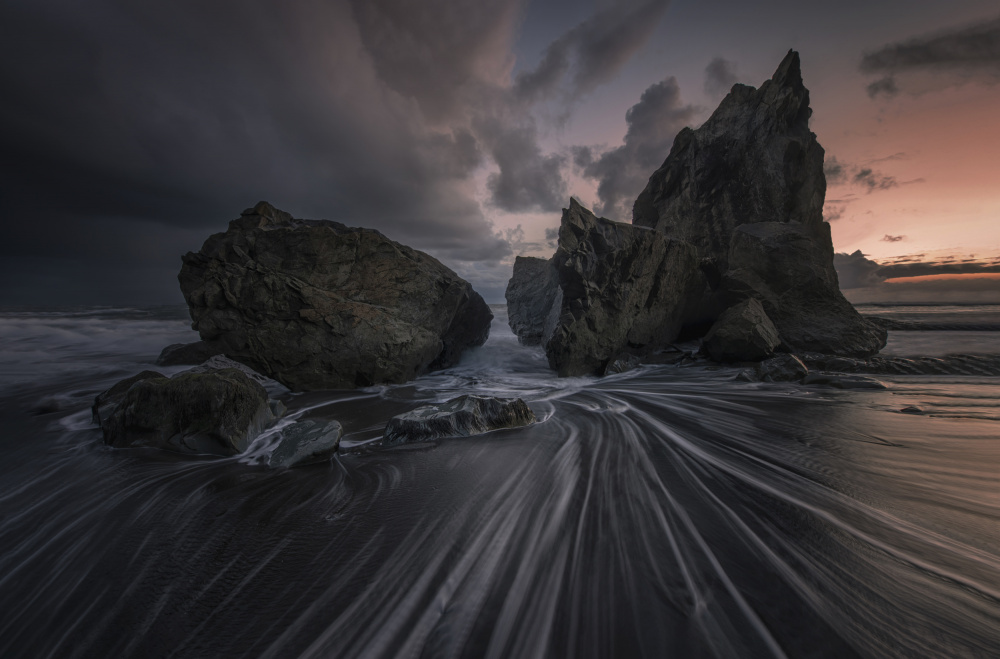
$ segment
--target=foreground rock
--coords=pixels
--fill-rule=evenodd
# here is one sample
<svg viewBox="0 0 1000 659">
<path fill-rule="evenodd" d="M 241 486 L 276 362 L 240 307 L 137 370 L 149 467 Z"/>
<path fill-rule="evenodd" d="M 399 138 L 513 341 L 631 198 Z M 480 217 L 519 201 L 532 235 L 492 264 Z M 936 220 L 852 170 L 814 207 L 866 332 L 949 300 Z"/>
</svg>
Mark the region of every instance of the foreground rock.
<svg viewBox="0 0 1000 659">
<path fill-rule="evenodd" d="M 693 249 L 688 244 L 668 239 L 658 232 L 599 218 L 571 198 L 569 209 L 564 210 L 559 235 L 559 245 L 550 265 L 556 275 L 550 286 L 559 288 L 539 295 L 539 299 L 552 300 L 550 309 L 539 305 L 532 307 L 532 333 L 541 325 L 546 330 L 541 338 L 551 367 L 561 376 L 603 374 L 611 364 L 630 355 L 644 355 L 666 346 L 676 339 L 692 304 L 704 284 Z M 527 277 L 517 273 L 508 286 L 508 298 L 517 300 L 521 284 Z M 516 306 L 519 311 L 528 308 L 525 303 Z"/>
<path fill-rule="evenodd" d="M 561 303 L 561 293 L 558 281 L 558 274 L 551 260 L 518 256 L 515 260 L 512 277 L 506 289 L 505 296 L 507 302 L 508 324 L 523 345 L 539 345 L 550 335 L 558 316 L 558 308 Z"/>
<path fill-rule="evenodd" d="M 186 254 L 178 279 L 189 306 L 194 326 L 204 340 L 221 347 L 223 353 L 295 390 L 354 387 L 407 381 L 427 371 L 455 365 L 464 350 L 487 340 L 492 313 L 473 287 L 431 256 L 389 240 L 378 232 L 323 220 L 300 220 L 263 202 L 230 223 L 227 232 L 210 236 L 199 252 Z"/>
<path fill-rule="evenodd" d="M 800 381 L 809 374 L 808 368 L 797 356 L 789 354 L 781 354 L 761 362 L 757 369 L 757 376 L 759 380 L 766 382 Z"/>
<path fill-rule="evenodd" d="M 204 341 L 193 342 L 193 343 L 169 345 L 162 350 L 155 363 L 159 366 L 190 365 L 201 364 L 215 356 L 222 354 L 222 348 L 216 344 Z"/>
<path fill-rule="evenodd" d="M 826 185 L 823 170 L 824 151 L 807 125 L 811 114 L 808 91 L 802 83 L 798 54 L 790 51 L 771 78 L 758 89 L 736 84 L 707 122 L 696 130 L 686 128 L 677 135 L 666 161 L 653 175 L 633 206 L 633 224 L 657 229 L 667 237 L 688 242 L 696 248 L 698 256 L 716 272 L 713 296 L 723 308 L 751 297 L 759 300 L 787 348 L 856 356 L 872 355 L 885 345 L 886 331 L 864 320 L 840 293 L 833 257 L 829 226 L 822 217 Z"/>
<path fill-rule="evenodd" d="M 747 361 L 759 361 L 771 356 L 780 343 L 778 333 L 759 302 L 753 298 L 748 298 L 728 309 L 722 314 L 706 335 L 703 342 L 703 349 L 713 360 L 726 362 Z"/>
<path fill-rule="evenodd" d="M 238 369 L 224 369 L 202 373 L 185 372 L 169 378 L 155 372 L 147 371 L 119 383 L 97 397 L 93 410 L 95 419 L 101 426 L 106 444 L 116 447 L 152 447 L 190 454 L 234 455 L 243 452 L 249 444 L 275 417 L 264 388 Z"/>
<path fill-rule="evenodd" d="M 328 460 L 338 450 L 344 429 L 338 421 L 320 421 L 309 419 L 295 422 L 280 431 L 279 443 L 272 451 L 268 459 L 268 466 L 272 468 L 286 468 Z"/>
<path fill-rule="evenodd" d="M 526 426 L 536 421 L 535 415 L 521 399 L 508 399 L 468 395 L 464 395 L 441 404 L 424 406 L 392 418 L 385 429 L 382 443 L 390 445 L 432 440 L 437 438 L 475 435 L 499 429 Z"/>
</svg>

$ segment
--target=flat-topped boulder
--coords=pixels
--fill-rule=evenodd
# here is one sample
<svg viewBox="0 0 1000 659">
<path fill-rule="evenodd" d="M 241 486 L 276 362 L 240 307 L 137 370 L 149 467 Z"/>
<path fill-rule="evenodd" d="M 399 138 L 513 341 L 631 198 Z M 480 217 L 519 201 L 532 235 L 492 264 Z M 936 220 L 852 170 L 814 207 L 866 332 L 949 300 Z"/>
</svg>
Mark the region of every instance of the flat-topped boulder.
<svg viewBox="0 0 1000 659">
<path fill-rule="evenodd" d="M 195 328 L 203 339 L 224 354 L 297 391 L 405 382 L 425 372 L 455 365 L 465 349 L 485 343 L 493 315 L 480 295 L 463 279 L 431 256 L 393 241 L 373 229 L 353 228 L 328 220 L 299 220 L 263 201 L 230 223 L 228 231 L 210 236 L 199 252 L 184 255 L 179 280 Z"/>
</svg>

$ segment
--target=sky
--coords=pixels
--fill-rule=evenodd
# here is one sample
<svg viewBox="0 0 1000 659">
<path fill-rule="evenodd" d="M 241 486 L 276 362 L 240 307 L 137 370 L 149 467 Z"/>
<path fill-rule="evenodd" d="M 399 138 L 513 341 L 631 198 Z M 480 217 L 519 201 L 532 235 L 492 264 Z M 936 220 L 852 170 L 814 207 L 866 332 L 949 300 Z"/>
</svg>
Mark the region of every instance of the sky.
<svg viewBox="0 0 1000 659">
<path fill-rule="evenodd" d="M 302 218 L 323 218 L 377 229 L 396 241 L 427 251 L 468 279 L 490 302 L 501 301 L 515 255 L 550 256 L 561 212 L 572 196 L 611 220 L 630 221 L 631 203 L 666 156 L 678 130 L 704 122 L 734 82 L 760 86 L 790 48 L 799 51 L 813 110 L 811 127 L 826 151 L 827 204 L 843 287 L 891 289 L 900 276 L 949 276 L 946 296 L 963 287 L 987 296 L 999 290 L 1000 243 L 1000 12 L 994 0 L 695 1 L 365 0 L 203 0 L 139 3 L 122 0 L 6 0 L 0 7 L 0 67 L 5 93 L 0 108 L 0 305 L 151 304 L 183 302 L 176 279 L 181 256 L 261 199 Z"/>
</svg>

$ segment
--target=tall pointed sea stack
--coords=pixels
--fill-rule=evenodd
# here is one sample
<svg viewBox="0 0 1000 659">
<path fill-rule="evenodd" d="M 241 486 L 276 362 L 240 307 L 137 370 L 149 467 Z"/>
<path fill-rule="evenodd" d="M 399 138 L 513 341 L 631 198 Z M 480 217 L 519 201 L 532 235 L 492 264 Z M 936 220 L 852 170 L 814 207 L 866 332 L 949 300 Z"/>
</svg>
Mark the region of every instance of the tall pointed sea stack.
<svg viewBox="0 0 1000 659">
<path fill-rule="evenodd" d="M 687 127 L 678 134 L 664 164 L 654 173 L 633 206 L 633 224 L 652 228 L 695 246 L 708 268 L 720 275 L 712 297 L 721 308 L 750 297 L 758 299 L 778 331 L 786 349 L 858 356 L 872 355 L 884 346 L 887 333 L 862 318 L 840 292 L 833 261 L 833 249 L 829 225 L 822 216 L 826 185 L 823 169 L 824 151 L 809 128 L 809 93 L 802 81 L 798 53 L 790 50 L 771 78 L 758 89 L 736 84 L 707 122 L 695 131 Z"/>
</svg>

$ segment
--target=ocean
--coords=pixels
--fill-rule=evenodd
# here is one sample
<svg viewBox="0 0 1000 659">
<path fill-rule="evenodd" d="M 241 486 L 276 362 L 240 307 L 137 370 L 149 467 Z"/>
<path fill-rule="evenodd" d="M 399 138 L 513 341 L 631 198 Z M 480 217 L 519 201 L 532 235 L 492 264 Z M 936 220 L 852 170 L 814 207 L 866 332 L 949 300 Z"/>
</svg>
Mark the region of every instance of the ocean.
<svg viewBox="0 0 1000 659">
<path fill-rule="evenodd" d="M 1000 651 L 1000 377 L 973 365 L 1000 360 L 1000 306 L 860 306 L 860 311 L 896 322 L 884 354 L 902 359 L 928 357 L 959 366 L 906 375 L 876 375 L 886 390 L 737 382 L 738 369 L 704 364 L 652 365 L 603 378 L 555 378 L 540 348 L 521 347 L 506 325 L 505 307 L 497 306 L 490 340 L 453 368 L 401 385 L 298 394 L 273 386 L 294 419 L 330 417 L 346 427 L 341 453 L 322 464 L 277 472 L 260 466 L 267 435 L 237 458 L 192 458 L 150 449 L 110 449 L 89 420 L 94 394 L 151 365 L 164 345 L 196 340 L 183 307 L 0 310 L 0 657 L 996 657 Z M 524 398 L 540 420 L 530 427 L 384 450 L 372 449 L 389 417 L 422 404 L 471 393 Z M 956 353 L 986 356 L 978 361 L 947 357 Z"/>
</svg>

